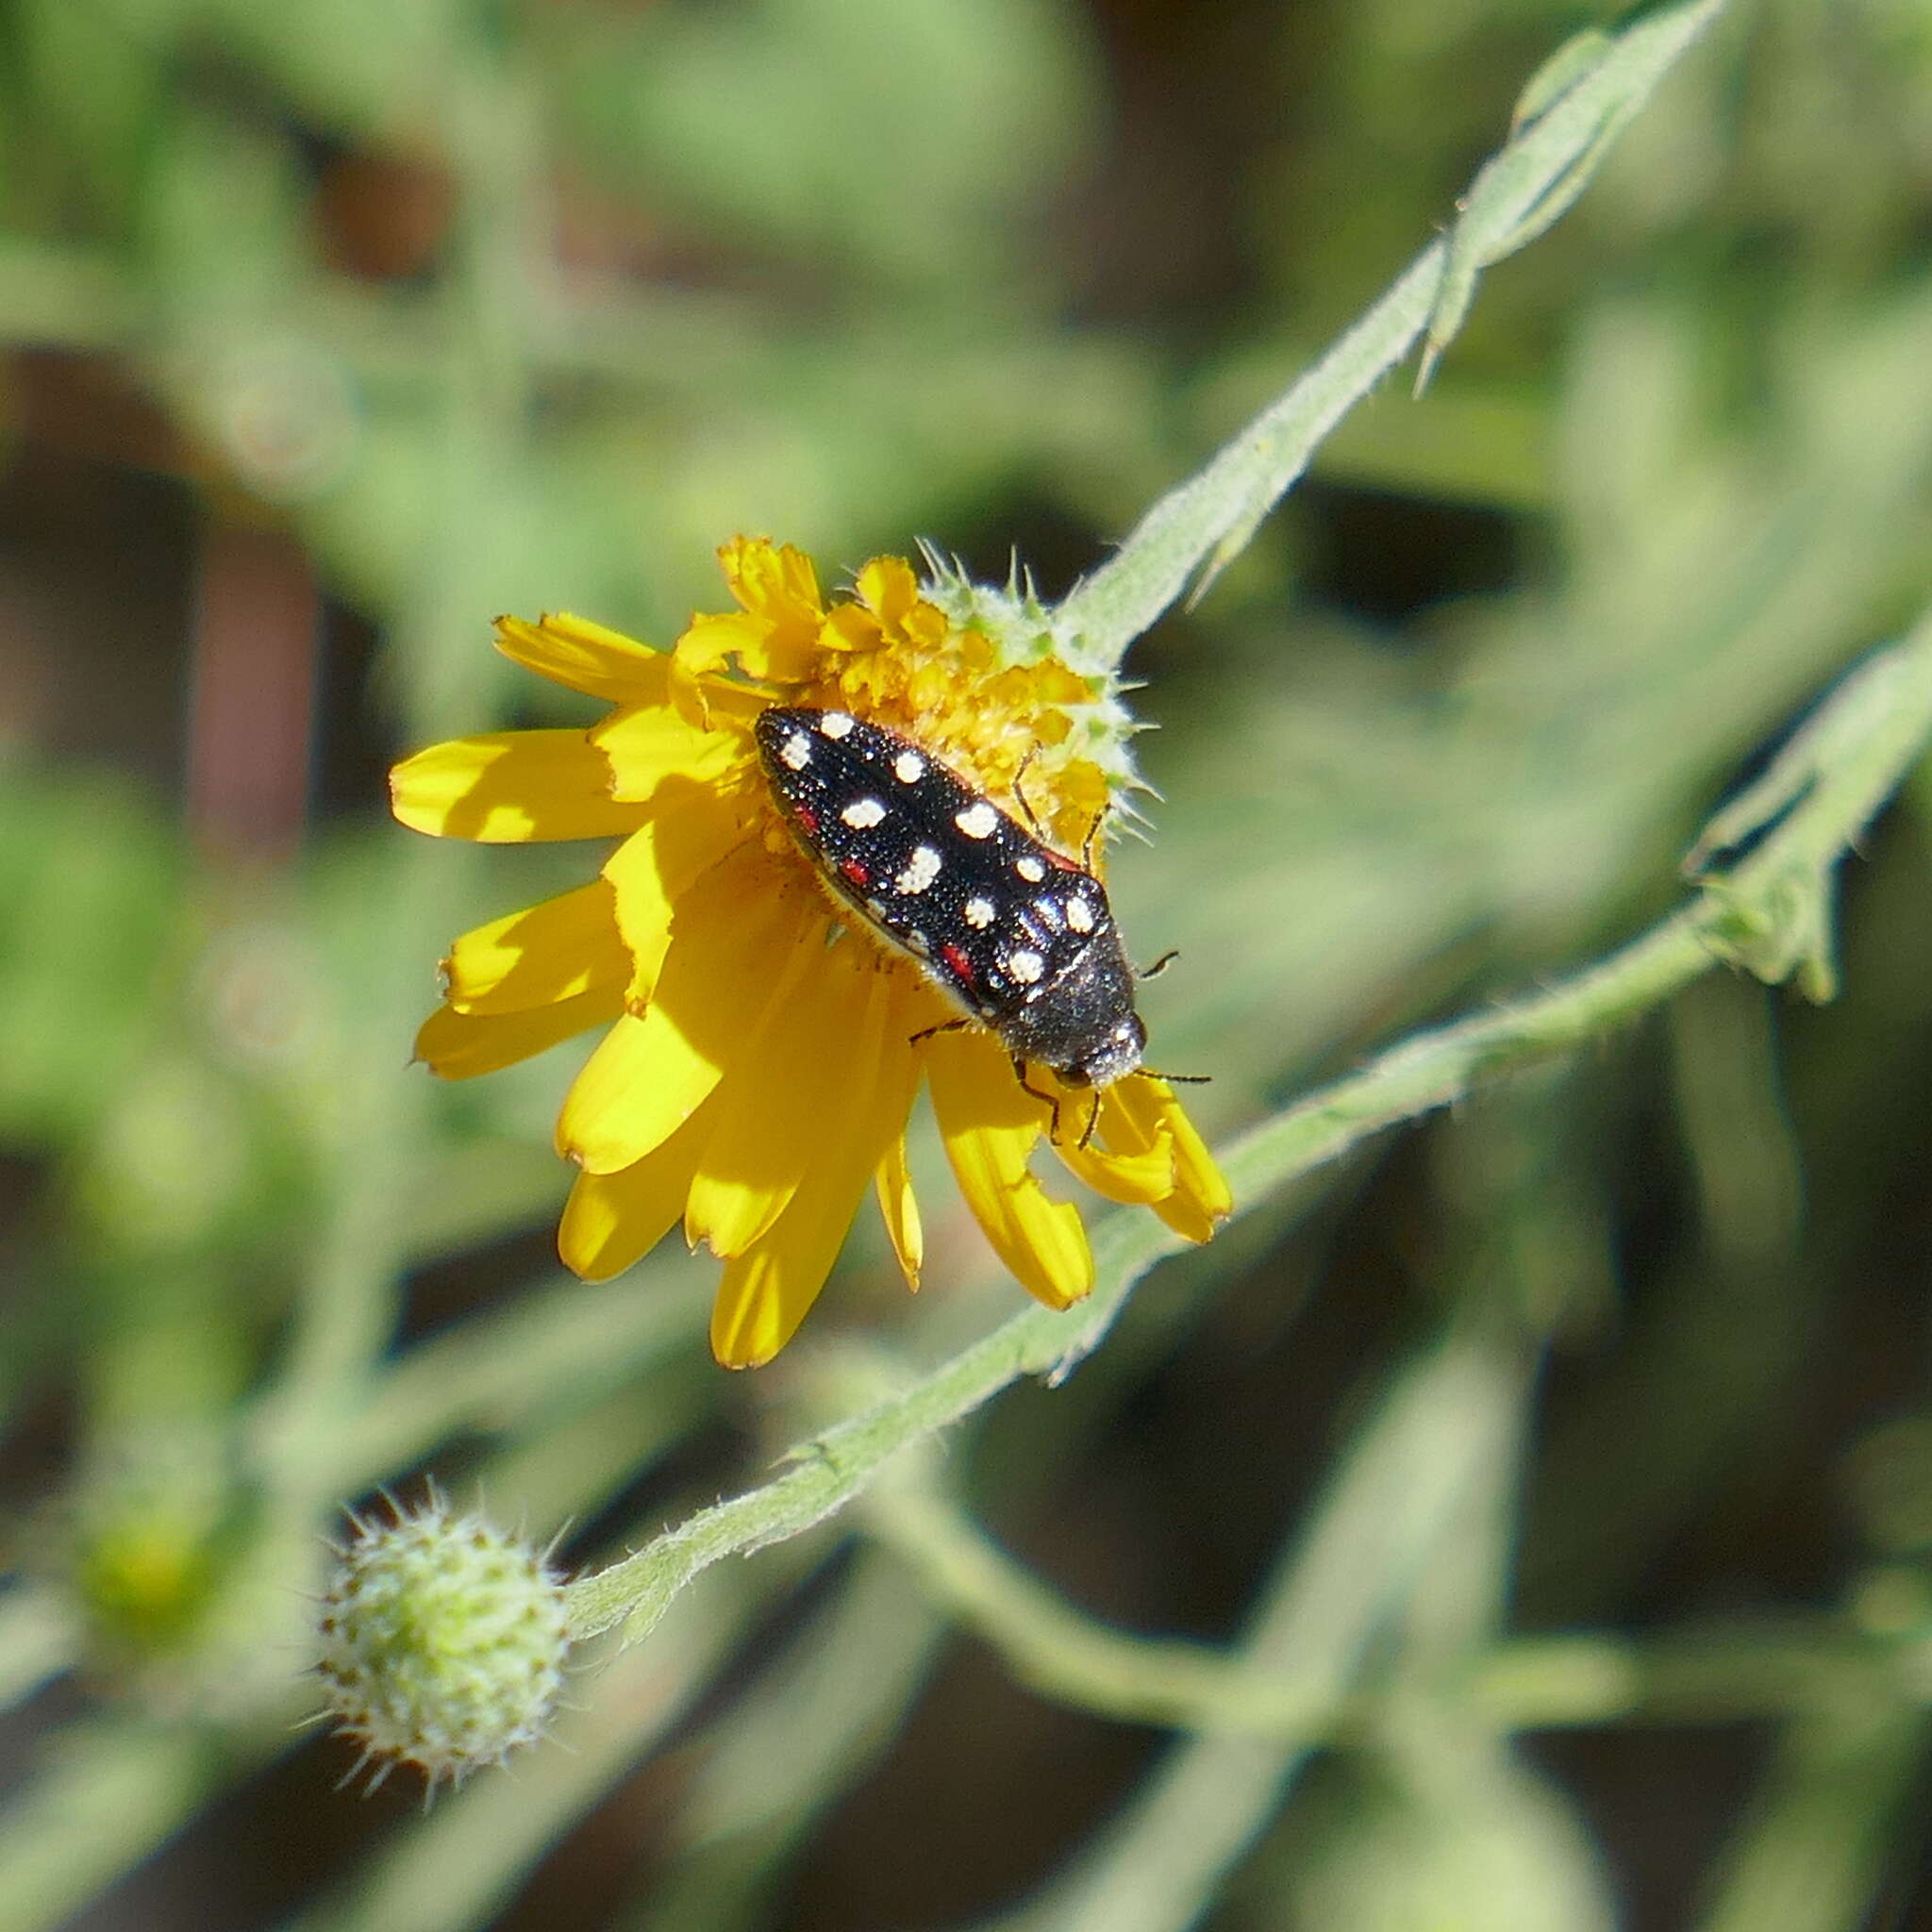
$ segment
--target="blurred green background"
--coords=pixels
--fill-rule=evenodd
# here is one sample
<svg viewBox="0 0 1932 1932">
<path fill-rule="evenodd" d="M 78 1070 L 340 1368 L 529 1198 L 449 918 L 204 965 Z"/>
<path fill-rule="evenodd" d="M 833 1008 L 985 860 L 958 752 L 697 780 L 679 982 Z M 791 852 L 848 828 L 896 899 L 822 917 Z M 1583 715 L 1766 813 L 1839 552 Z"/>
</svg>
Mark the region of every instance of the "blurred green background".
<svg viewBox="0 0 1932 1932">
<path fill-rule="evenodd" d="M 454 1089 L 403 1065 L 453 933 L 588 875 L 579 848 L 475 852 L 411 838 L 385 818 L 385 764 L 436 736 L 591 715 L 489 650 L 491 617 L 565 606 L 661 642 L 719 596 L 711 549 L 738 529 L 800 542 L 830 576 L 924 535 L 999 580 L 1016 551 L 1055 596 L 1369 303 L 1448 214 L 1540 60 L 1603 12 L 1542 0 L 6 0 L 0 7 L 0 1291 L 10 1590 L 0 1601 L 0 1927 L 1816 1927 L 1932 1924 L 1924 1705 L 1932 1694 L 1932 783 L 1921 773 L 1844 876 L 1841 998 L 1823 1010 L 1724 973 L 1601 1048 L 1368 1147 L 1147 1282 L 1106 1346 L 1061 1389 L 1021 1388 L 950 1440 L 942 1485 L 1081 1610 L 1134 1630 L 1223 1644 L 1441 1334 L 1474 1337 L 1501 1389 L 1467 1522 L 1360 1656 L 1361 1703 L 1318 1761 L 1203 1774 L 1258 1782 L 1254 1832 L 1191 1876 L 1174 1854 L 1174 1736 L 1025 1688 L 867 1515 L 710 1573 L 691 1616 L 579 1680 L 571 1735 L 422 1812 L 403 1776 L 368 1800 L 336 1787 L 354 1753 L 305 1736 L 306 1615 L 334 1504 L 425 1476 L 594 1563 L 745 1483 L 826 1418 L 841 1346 L 933 1363 L 1016 1306 L 946 1188 L 928 1188 L 932 1287 L 910 1304 L 867 1226 L 792 1355 L 751 1377 L 716 1371 L 703 1342 L 712 1265 L 672 1251 L 594 1291 L 560 1277 L 549 1123 L 576 1052 Z M 1932 14 L 1922 0 L 1739 0 L 1552 233 L 1493 273 L 1424 400 L 1392 384 L 1349 419 L 1234 571 L 1136 650 L 1155 841 L 1115 855 L 1115 902 L 1140 953 L 1183 952 L 1144 1001 L 1160 1066 L 1212 1074 L 1196 1111 L 1226 1132 L 1407 1031 L 1571 970 L 1679 901 L 1676 860 L 1703 819 L 1840 672 L 1914 619 L 1932 585 Z M 1579 1630 L 1621 1656 L 1674 1657 L 1638 1715 L 1520 1725 L 1471 1689 Z"/>
</svg>

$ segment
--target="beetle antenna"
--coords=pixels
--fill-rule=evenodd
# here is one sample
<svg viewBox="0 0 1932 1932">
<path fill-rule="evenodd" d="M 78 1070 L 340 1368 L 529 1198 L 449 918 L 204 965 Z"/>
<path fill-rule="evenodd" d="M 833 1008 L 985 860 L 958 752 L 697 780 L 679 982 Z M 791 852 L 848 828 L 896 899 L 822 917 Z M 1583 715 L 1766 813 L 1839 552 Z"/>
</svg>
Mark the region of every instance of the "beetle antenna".
<svg viewBox="0 0 1932 1932">
<path fill-rule="evenodd" d="M 1031 832 L 1043 845 L 1051 843 L 1024 790 L 1024 782 L 1027 770 L 1040 754 L 1038 743 L 1028 746 L 1011 784 L 1013 795 Z"/>
</svg>

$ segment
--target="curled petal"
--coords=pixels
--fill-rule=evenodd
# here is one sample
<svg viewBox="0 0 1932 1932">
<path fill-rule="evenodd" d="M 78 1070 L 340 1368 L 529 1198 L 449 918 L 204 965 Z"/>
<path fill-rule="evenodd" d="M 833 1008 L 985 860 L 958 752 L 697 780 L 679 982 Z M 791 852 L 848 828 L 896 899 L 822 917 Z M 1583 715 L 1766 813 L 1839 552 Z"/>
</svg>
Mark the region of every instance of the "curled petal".
<svg viewBox="0 0 1932 1932">
<path fill-rule="evenodd" d="M 808 681 L 816 672 L 824 608 L 811 560 L 791 546 L 774 546 L 768 540 L 741 537 L 720 548 L 719 557 L 730 591 L 741 606 L 742 614 L 697 615 L 676 643 L 671 684 L 671 698 L 684 717 L 698 724 L 708 721 L 710 688 L 701 683 L 707 674 L 721 670 L 734 658 L 744 674 L 761 681 L 792 684 Z"/>
<path fill-rule="evenodd" d="M 817 619 L 808 636 L 792 635 L 789 629 L 779 630 L 755 617 L 729 614 L 697 619 L 679 641 L 674 679 L 697 679 L 701 674 L 719 670 L 728 658 L 735 658 L 745 675 L 763 681 L 794 684 L 808 680 L 816 671 L 819 643 Z M 715 687 L 715 680 L 706 680 L 707 692 Z"/>
<path fill-rule="evenodd" d="M 1122 1151 L 1101 1144 L 1108 1115 L 1104 1097 L 1074 1093 L 1062 1099 L 1061 1139 L 1054 1142 L 1054 1150 L 1068 1170 L 1104 1198 L 1128 1205 L 1154 1205 L 1173 1193 L 1175 1183 L 1175 1155 L 1172 1137 L 1163 1126 L 1151 1144 Z M 1100 1108 L 1095 1133 L 1083 1147 L 1079 1141 L 1087 1130 L 1090 1108 Z"/>
<path fill-rule="evenodd" d="M 422 832 L 490 842 L 546 841 L 621 836 L 635 829 L 644 816 L 639 807 L 612 798 L 610 765 L 580 730 L 537 730 L 485 734 L 432 745 L 397 764 L 391 774 L 392 812 L 402 824 Z"/>
<path fill-rule="evenodd" d="M 774 545 L 769 539 L 740 537 L 720 547 L 718 556 L 728 588 L 743 608 L 786 633 L 796 633 L 795 641 L 803 641 L 814 632 L 824 608 L 814 567 L 808 556 L 791 544 Z"/>
<path fill-rule="evenodd" d="M 593 988 L 574 997 L 552 1004 L 506 1013 L 461 1013 L 449 1007 L 441 1008 L 425 1022 L 415 1041 L 415 1056 L 441 1078 L 463 1079 L 493 1072 L 531 1057 L 590 1028 L 608 1024 L 622 1013 L 624 991 L 621 984 Z"/>
<path fill-rule="evenodd" d="M 927 1075 L 946 1152 L 967 1203 L 1000 1258 L 1030 1292 L 1051 1307 L 1066 1307 L 1085 1296 L 1093 1286 L 1093 1264 L 1078 1212 L 1071 1203 L 1051 1201 L 1028 1167 L 1028 1158 L 1044 1127 L 1045 1108 L 1024 1091 L 996 1042 L 983 1033 L 939 1034 L 927 1045 Z"/>
<path fill-rule="evenodd" d="M 743 612 L 693 616 L 691 624 L 676 641 L 673 677 L 694 683 L 701 675 L 722 670 L 740 653 L 759 648 L 769 629 L 761 619 Z"/>
<path fill-rule="evenodd" d="M 1147 1137 L 1164 1131 L 1173 1137 L 1176 1181 L 1172 1194 L 1152 1205 L 1159 1218 L 1186 1239 L 1199 1243 L 1209 1240 L 1233 1208 L 1232 1193 L 1215 1160 L 1168 1083 L 1153 1075 L 1137 1074 L 1108 1090 L 1136 1131 Z"/>
<path fill-rule="evenodd" d="M 669 681 L 670 702 L 690 725 L 702 731 L 711 728 L 714 709 L 745 720 L 771 698 L 714 675 L 735 658 L 746 675 L 768 683 L 799 684 L 813 676 L 818 659 L 816 643 L 776 635 L 766 621 L 748 614 L 698 615 L 677 642 Z"/>
<path fill-rule="evenodd" d="M 615 891 L 601 878 L 585 887 L 520 910 L 465 933 L 455 941 L 445 965 L 449 1004 L 462 1013 L 510 1012 L 561 1002 L 599 986 L 624 986 L 631 976 L 631 962 L 618 933 Z"/>
<path fill-rule="evenodd" d="M 627 703 L 666 702 L 670 656 L 599 624 L 567 613 L 553 613 L 532 623 L 514 616 L 498 617 L 495 626 L 496 648 L 508 658 L 550 680 L 593 696 Z"/>
</svg>

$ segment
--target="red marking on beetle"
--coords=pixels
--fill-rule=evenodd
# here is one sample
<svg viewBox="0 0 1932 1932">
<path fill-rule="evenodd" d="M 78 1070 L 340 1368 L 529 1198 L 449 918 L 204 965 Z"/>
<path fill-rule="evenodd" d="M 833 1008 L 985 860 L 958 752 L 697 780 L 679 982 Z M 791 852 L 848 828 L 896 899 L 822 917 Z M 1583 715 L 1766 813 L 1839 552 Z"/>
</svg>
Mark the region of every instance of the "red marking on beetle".
<svg viewBox="0 0 1932 1932">
<path fill-rule="evenodd" d="M 838 869 L 842 875 L 856 886 L 864 887 L 870 883 L 871 874 L 867 867 L 860 861 L 855 858 L 848 858 L 840 862 Z"/>
<path fill-rule="evenodd" d="M 962 949 L 956 944 L 949 942 L 941 946 L 941 953 L 943 960 L 960 981 L 970 988 L 974 984 L 974 974 L 971 960 Z"/>
<path fill-rule="evenodd" d="M 793 807 L 795 818 L 808 834 L 817 835 L 819 824 L 817 815 L 809 807 L 803 804 L 798 804 Z"/>
<path fill-rule="evenodd" d="M 1085 868 L 1077 861 L 1042 846 L 1043 855 L 1050 865 L 1058 870 L 1074 872 L 1084 872 Z"/>
</svg>

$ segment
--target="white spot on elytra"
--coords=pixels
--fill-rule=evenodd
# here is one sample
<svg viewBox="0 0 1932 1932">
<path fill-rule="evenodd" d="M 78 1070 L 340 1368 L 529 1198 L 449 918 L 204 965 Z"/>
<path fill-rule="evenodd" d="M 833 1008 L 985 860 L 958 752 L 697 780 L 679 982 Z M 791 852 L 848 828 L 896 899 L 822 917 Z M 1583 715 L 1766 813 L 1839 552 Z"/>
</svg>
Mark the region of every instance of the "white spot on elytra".
<svg viewBox="0 0 1932 1932">
<path fill-rule="evenodd" d="M 914 848 L 905 866 L 892 882 L 896 891 L 910 895 L 924 892 L 939 876 L 942 867 L 941 856 L 934 847 L 923 844 Z"/>
<path fill-rule="evenodd" d="M 1084 934 L 1092 931 L 1094 924 L 1093 912 L 1085 897 L 1075 895 L 1069 900 L 1066 907 L 1067 923 L 1074 930 Z"/>
<path fill-rule="evenodd" d="M 1031 985 L 1041 978 L 1044 966 L 1044 959 L 1040 953 L 1026 949 L 1018 949 L 1008 955 L 1005 962 L 1008 972 L 1014 980 L 1024 985 Z"/>
<path fill-rule="evenodd" d="M 996 915 L 996 908 L 991 901 L 982 896 L 976 896 L 967 900 L 961 913 L 968 925 L 977 929 L 983 929 L 991 924 Z"/>
<path fill-rule="evenodd" d="M 909 785 L 917 782 L 923 775 L 925 770 L 925 761 L 922 755 L 915 750 L 908 749 L 898 753 L 892 767 L 895 777 L 901 782 Z"/>
<path fill-rule="evenodd" d="M 784 741 L 779 754 L 781 761 L 792 771 L 801 771 L 809 763 L 811 755 L 808 740 L 803 731 L 793 731 Z"/>
<path fill-rule="evenodd" d="M 841 740 L 853 730 L 855 722 L 851 716 L 841 711 L 832 710 L 824 712 L 817 725 L 821 735 L 829 740 L 836 741 Z"/>
<path fill-rule="evenodd" d="M 983 840 L 991 836 L 998 826 L 999 815 L 997 808 L 987 800 L 980 800 L 956 813 L 954 823 L 963 834 L 975 840 Z"/>
<path fill-rule="evenodd" d="M 905 936 L 905 942 L 911 951 L 921 955 L 928 954 L 930 950 L 930 943 L 926 935 L 923 930 L 911 929 Z"/>
<path fill-rule="evenodd" d="M 843 808 L 840 815 L 841 820 L 847 826 L 860 830 L 868 829 L 878 824 L 886 815 L 886 808 L 878 799 L 867 796 L 854 801 Z"/>
<path fill-rule="evenodd" d="M 866 908 L 873 917 L 881 921 L 887 916 L 888 908 L 884 901 L 874 897 L 869 897 L 866 902 Z"/>
<path fill-rule="evenodd" d="M 1042 861 L 1029 855 L 1016 861 L 1015 870 L 1022 878 L 1031 883 L 1039 883 L 1044 878 L 1046 868 Z"/>
</svg>

